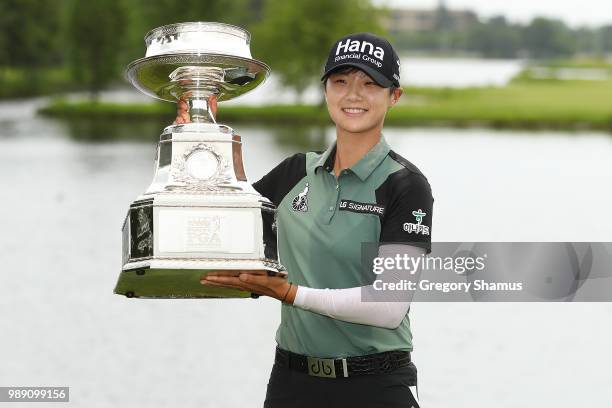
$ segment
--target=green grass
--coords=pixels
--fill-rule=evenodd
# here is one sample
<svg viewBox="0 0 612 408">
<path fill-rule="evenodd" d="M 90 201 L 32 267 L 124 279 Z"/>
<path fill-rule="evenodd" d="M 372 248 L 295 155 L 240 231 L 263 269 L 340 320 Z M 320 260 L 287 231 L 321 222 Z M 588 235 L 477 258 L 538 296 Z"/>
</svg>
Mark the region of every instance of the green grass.
<svg viewBox="0 0 612 408">
<path fill-rule="evenodd" d="M 390 124 L 427 124 L 443 122 L 459 126 L 468 126 L 476 124 L 498 127 L 519 128 L 577 128 L 612 129 L 612 81 L 542 81 L 538 82 L 515 82 L 503 87 L 472 88 L 464 89 L 406 89 L 403 103 L 391 111 L 386 121 Z"/>
<path fill-rule="evenodd" d="M 391 126 L 441 125 L 458 126 L 485 126 L 501 128 L 546 129 L 591 129 L 612 130 L 612 81 L 516 81 L 504 87 L 469 88 L 465 89 L 431 88 L 406 88 L 400 103 L 389 112 L 385 124 Z M 218 120 L 227 124 L 237 123 L 321 125 L 332 124 L 324 107 L 298 105 L 258 106 L 225 106 L 221 103 Z M 171 121 L 174 115 L 173 104 L 130 105 L 82 102 L 74 103 L 56 101 L 40 112 L 48 115 L 64 117 L 121 118 L 129 119 L 160 118 Z"/>
</svg>

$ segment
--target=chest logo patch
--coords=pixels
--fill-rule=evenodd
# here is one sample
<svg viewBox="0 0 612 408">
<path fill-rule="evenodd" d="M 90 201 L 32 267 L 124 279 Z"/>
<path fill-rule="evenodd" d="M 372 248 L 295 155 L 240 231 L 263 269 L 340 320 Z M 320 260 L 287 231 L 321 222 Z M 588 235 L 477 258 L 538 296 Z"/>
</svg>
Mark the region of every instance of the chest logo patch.
<svg viewBox="0 0 612 408">
<path fill-rule="evenodd" d="M 357 213 L 372 214 L 379 216 L 382 216 L 384 213 L 385 207 L 374 203 L 362 203 L 354 201 L 342 199 L 340 200 L 339 209 L 341 211 L 349 211 Z"/>
<path fill-rule="evenodd" d="M 306 183 L 305 186 L 304 190 L 295 197 L 292 201 L 292 208 L 294 211 L 307 212 L 308 210 L 308 200 L 307 196 L 309 189 L 309 183 Z"/>
<path fill-rule="evenodd" d="M 430 235 L 429 227 L 421 224 L 423 219 L 427 215 L 421 209 L 417 209 L 419 210 L 412 211 L 412 215 L 415 217 L 416 223 L 403 223 L 403 230 L 409 233 L 413 233 L 425 235 Z"/>
</svg>

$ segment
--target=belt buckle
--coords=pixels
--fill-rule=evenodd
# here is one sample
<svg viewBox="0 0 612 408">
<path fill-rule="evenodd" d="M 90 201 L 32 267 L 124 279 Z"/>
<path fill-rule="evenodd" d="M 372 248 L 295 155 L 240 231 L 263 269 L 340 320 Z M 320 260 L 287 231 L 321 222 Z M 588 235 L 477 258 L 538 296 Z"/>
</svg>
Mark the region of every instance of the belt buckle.
<svg viewBox="0 0 612 408">
<path fill-rule="evenodd" d="M 307 356 L 308 374 L 312 376 L 324 377 L 329 378 L 336 378 L 336 374 L 335 370 L 334 359 L 329 359 L 313 357 Z"/>
</svg>

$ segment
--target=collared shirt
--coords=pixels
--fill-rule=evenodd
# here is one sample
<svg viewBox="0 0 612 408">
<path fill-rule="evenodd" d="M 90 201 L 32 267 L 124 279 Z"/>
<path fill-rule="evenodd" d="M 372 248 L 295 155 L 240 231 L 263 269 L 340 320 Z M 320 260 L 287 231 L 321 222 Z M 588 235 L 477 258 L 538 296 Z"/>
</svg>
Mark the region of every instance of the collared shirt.
<svg viewBox="0 0 612 408">
<path fill-rule="evenodd" d="M 391 150 L 382 135 L 380 141 L 354 165 L 344 170 L 336 177 L 333 171 L 336 146 L 332 145 L 324 153 L 310 152 L 297 154 L 288 158 L 252 186 L 277 206 L 276 217 L 279 260 L 287 268 L 289 280 L 295 284 L 315 288 L 343 288 L 370 285 L 374 278 L 363 273 L 361 246 L 363 242 L 402 243 L 423 247 L 430 253 L 433 199 L 428 181 L 418 168 Z M 275 338 L 280 347 L 300 354 L 322 357 L 341 357 L 361 355 L 393 350 L 412 350 L 412 336 L 408 314 L 397 329 L 389 329 L 346 322 L 284 304 L 281 311 L 281 322 Z"/>
</svg>

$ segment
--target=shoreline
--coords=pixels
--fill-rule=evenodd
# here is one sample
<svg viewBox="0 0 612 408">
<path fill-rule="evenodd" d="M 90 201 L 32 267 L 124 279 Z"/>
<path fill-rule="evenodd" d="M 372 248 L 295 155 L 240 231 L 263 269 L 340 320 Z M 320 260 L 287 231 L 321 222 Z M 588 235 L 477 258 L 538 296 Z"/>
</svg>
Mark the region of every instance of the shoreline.
<svg viewBox="0 0 612 408">
<path fill-rule="evenodd" d="M 602 130 L 612 132 L 612 91 L 609 95 L 605 104 L 598 105 L 598 109 L 593 109 L 593 103 L 573 107 L 560 104 L 555 107 L 545 103 L 540 107 L 520 105 L 499 96 L 496 104 L 491 102 L 492 95 L 479 101 L 488 91 L 470 89 L 460 90 L 429 89 L 420 91 L 420 95 L 412 94 L 413 99 L 390 110 L 385 121 L 386 126 L 438 126 L 463 128 L 482 127 L 499 129 L 554 130 Z M 174 106 L 168 103 L 140 104 L 131 104 L 80 102 L 70 102 L 55 100 L 37 112 L 42 115 L 67 120 L 82 120 L 95 121 L 99 120 L 138 121 L 158 120 L 170 122 L 174 119 Z M 289 124 L 303 126 L 333 125 L 324 106 L 308 105 L 270 105 L 266 106 L 220 106 L 218 120 L 225 123 L 258 124 Z M 425 104 L 413 103 L 425 94 L 430 103 Z M 498 93 L 506 88 L 500 88 L 489 92 Z"/>
</svg>

